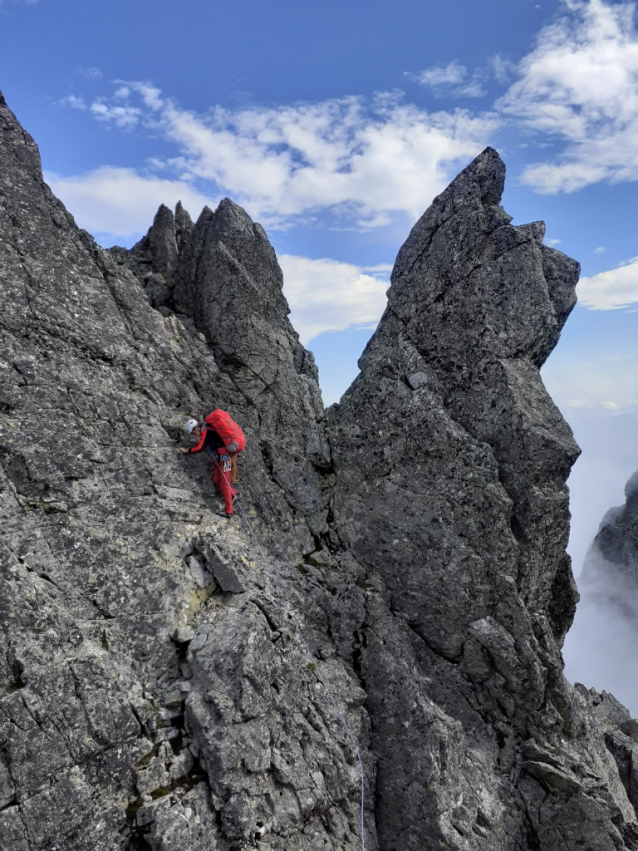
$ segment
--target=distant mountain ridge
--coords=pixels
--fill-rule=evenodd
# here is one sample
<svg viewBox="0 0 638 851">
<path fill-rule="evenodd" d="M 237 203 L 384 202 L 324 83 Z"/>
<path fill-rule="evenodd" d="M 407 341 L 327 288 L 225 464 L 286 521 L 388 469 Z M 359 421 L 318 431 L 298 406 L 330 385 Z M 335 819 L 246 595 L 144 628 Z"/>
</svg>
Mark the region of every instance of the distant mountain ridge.
<svg viewBox="0 0 638 851">
<path fill-rule="evenodd" d="M 625 504 L 609 509 L 602 521 L 585 560 L 580 579 L 584 596 L 593 605 L 608 607 L 608 617 L 620 620 L 628 629 L 636 631 L 638 638 L 638 473 L 634 473 L 625 485 Z"/>
</svg>

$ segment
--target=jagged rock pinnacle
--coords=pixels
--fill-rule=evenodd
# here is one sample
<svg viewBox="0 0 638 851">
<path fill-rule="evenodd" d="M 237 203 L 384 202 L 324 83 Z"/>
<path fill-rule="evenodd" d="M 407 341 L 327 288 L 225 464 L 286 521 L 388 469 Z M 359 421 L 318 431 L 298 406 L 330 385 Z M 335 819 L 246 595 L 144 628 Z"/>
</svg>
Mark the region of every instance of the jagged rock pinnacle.
<svg viewBox="0 0 638 851">
<path fill-rule="evenodd" d="M 637 819 L 618 767 L 632 757 L 627 712 L 610 696 L 572 687 L 563 679 L 560 644 L 573 615 L 576 594 L 565 548 L 568 530 L 567 474 L 579 450 L 537 373 L 573 305 L 578 264 L 543 244 L 541 223 L 515 227 L 500 206 L 504 163 L 488 148 L 460 174 L 417 223 L 397 258 L 386 312 L 361 360 L 361 374 L 338 405 L 323 413 L 314 362 L 291 327 L 277 257 L 262 228 L 228 198 L 192 222 L 184 209 L 161 207 L 147 235 L 132 249 L 101 250 L 42 182 L 38 149 L 0 98 L 0 848 L 7 851 L 185 851 L 229 851 L 264 846 L 273 851 L 356 851 L 359 847 L 359 774 L 350 740 L 321 682 L 327 683 L 361 753 L 365 783 L 365 838 L 368 851 L 563 851 L 636 849 Z M 239 460 L 242 518 L 220 519 L 205 457 L 178 454 L 185 418 L 202 415 L 224 407 L 246 432 L 247 445 Z"/>
</svg>

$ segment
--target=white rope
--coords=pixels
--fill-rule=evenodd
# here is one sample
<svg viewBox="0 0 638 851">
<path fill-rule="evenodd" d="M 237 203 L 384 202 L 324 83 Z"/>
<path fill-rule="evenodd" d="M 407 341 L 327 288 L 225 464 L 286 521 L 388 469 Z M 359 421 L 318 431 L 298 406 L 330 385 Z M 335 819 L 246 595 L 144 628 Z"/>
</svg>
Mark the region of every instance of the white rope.
<svg viewBox="0 0 638 851">
<path fill-rule="evenodd" d="M 337 716 L 341 722 L 350 740 L 356 755 L 359 766 L 361 791 L 360 810 L 360 823 L 361 845 L 362 851 L 365 851 L 364 820 L 365 790 L 365 782 L 363 764 L 357 743 L 344 716 L 340 710 L 327 684 L 322 675 L 317 662 L 307 643 L 297 619 L 284 593 L 280 588 L 276 577 L 268 565 L 268 560 L 255 533 L 251 522 L 244 510 L 238 497 L 235 497 L 235 503 L 239 508 L 243 519 L 251 534 L 252 538 L 262 557 L 264 566 L 274 586 L 282 601 L 287 613 L 293 622 L 300 640 L 312 664 L 313 669 L 326 692 Z M 216 457 L 215 462 L 222 475 L 225 475 Z"/>
</svg>

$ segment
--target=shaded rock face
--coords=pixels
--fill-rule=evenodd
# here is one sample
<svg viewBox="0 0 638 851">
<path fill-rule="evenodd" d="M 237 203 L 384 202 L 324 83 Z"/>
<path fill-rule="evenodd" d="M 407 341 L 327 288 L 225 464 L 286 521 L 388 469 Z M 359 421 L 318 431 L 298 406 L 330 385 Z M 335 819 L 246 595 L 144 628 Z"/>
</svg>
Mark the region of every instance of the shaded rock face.
<svg viewBox="0 0 638 851">
<path fill-rule="evenodd" d="M 419 849 L 618 849 L 638 847 L 632 721 L 612 696 L 570 687 L 563 677 L 560 646 L 577 598 L 564 548 L 569 523 L 565 479 L 578 450 L 537 375 L 573 304 L 577 264 L 543 245 L 541 224 L 513 228 L 499 204 L 505 167 L 489 148 L 456 179 L 417 224 L 397 259 L 386 313 L 362 358 L 360 377 L 324 420 L 314 364 L 290 325 L 278 262 L 263 230 L 229 200 L 192 223 L 183 209 L 160 208 L 148 235 L 131 250 L 103 251 L 72 219 L 43 183 L 37 149 L 0 98 L 0 570 L 0 847 L 11 851 L 147 849 L 163 851 L 359 849 L 359 769 L 354 750 L 318 675 L 326 682 L 359 747 L 366 786 L 365 837 L 369 851 Z M 176 453 L 185 416 L 202 415 L 220 405 L 244 426 L 249 442 L 240 459 L 242 506 L 253 527 L 219 518 L 206 459 Z M 315 659 L 309 659 L 295 626 L 299 624 Z"/>
<path fill-rule="evenodd" d="M 130 252 L 118 248 L 112 249 L 112 253 L 121 258 L 125 259 L 142 282 L 150 302 L 155 307 L 164 307 L 172 302 L 174 287 L 173 278 L 179 255 L 193 228 L 193 222 L 179 201 L 174 214 L 167 206 L 161 205 L 147 234 Z"/>
<path fill-rule="evenodd" d="M 175 300 L 176 307 L 193 316 L 197 328 L 204 333 L 219 365 L 231 378 L 241 394 L 257 412 L 263 451 L 273 477 L 283 489 L 295 510 L 312 515 L 322 510 L 315 467 L 330 467 L 330 457 L 323 431 L 317 424 L 323 419 L 323 407 L 313 355 L 303 348 L 288 319 L 289 308 L 282 291 L 283 276 L 274 251 L 262 227 L 254 223 L 242 208 L 226 198 L 214 213 L 207 209 L 203 211 L 182 254 L 176 271 Z"/>
<path fill-rule="evenodd" d="M 552 624 L 558 638 L 569 628 L 575 604 L 574 586 L 559 579 L 571 569 L 563 556 L 568 532 L 568 493 L 563 482 L 579 452 L 570 430 L 543 387 L 538 370 L 553 347 L 575 299 L 578 264 L 542 243 L 544 224 L 511 227 L 510 218 L 498 204 L 504 180 L 504 167 L 495 151 L 488 151 L 453 182 L 418 222 L 397 257 L 385 316 L 360 361 L 362 372 L 333 421 L 340 434 L 334 450 L 344 487 L 339 487 L 340 527 L 356 552 L 378 564 L 403 608 L 430 643 L 450 658 L 458 657 L 468 624 L 504 595 L 496 577 L 511 581 L 528 610 L 565 612 Z M 398 529 L 384 552 L 365 551 L 369 524 Z M 357 507 L 360 491 L 353 483 L 365 469 L 364 487 L 373 487 L 376 497 L 361 498 L 367 513 L 361 527 Z M 422 571 L 423 518 L 429 526 L 427 548 L 433 567 Z M 428 610 L 428 599 L 448 599 L 445 611 Z M 464 614 L 461 622 L 450 616 L 449 604 Z M 369 518 L 370 501 L 379 506 Z"/>
</svg>

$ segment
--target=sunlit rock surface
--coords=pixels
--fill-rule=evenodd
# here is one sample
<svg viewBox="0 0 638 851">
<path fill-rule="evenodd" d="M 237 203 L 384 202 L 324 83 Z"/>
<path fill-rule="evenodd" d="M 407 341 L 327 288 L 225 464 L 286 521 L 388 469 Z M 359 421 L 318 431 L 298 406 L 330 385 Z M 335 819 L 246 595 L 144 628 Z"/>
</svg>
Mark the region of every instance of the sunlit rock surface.
<svg viewBox="0 0 638 851">
<path fill-rule="evenodd" d="M 576 594 L 565 548 L 569 520 L 565 480 L 579 449 L 537 375 L 573 304 L 578 264 L 542 244 L 542 224 L 513 227 L 500 205 L 505 166 L 489 148 L 458 176 L 415 226 L 397 259 L 386 313 L 361 360 L 361 374 L 341 401 L 324 415 L 314 364 L 289 323 L 278 262 L 263 229 L 228 199 L 193 223 L 185 210 L 161 207 L 148 234 L 134 249 L 103 251 L 74 221 L 43 183 L 37 148 L 0 99 L 0 625 L 0 848 L 11 851 L 149 849 L 163 851 L 359 849 L 359 766 L 352 744 L 318 676 L 326 682 L 357 743 L 365 772 L 365 847 L 387 851 L 415 849 L 636 849 L 633 721 L 612 696 L 569 686 L 562 675 L 561 642 L 573 616 Z M 206 459 L 177 454 L 183 420 L 221 406 L 244 426 L 249 441 L 240 461 L 242 505 L 255 536 L 240 517 L 220 519 Z M 294 622 L 299 623 L 315 661 L 306 652 Z"/>
</svg>

